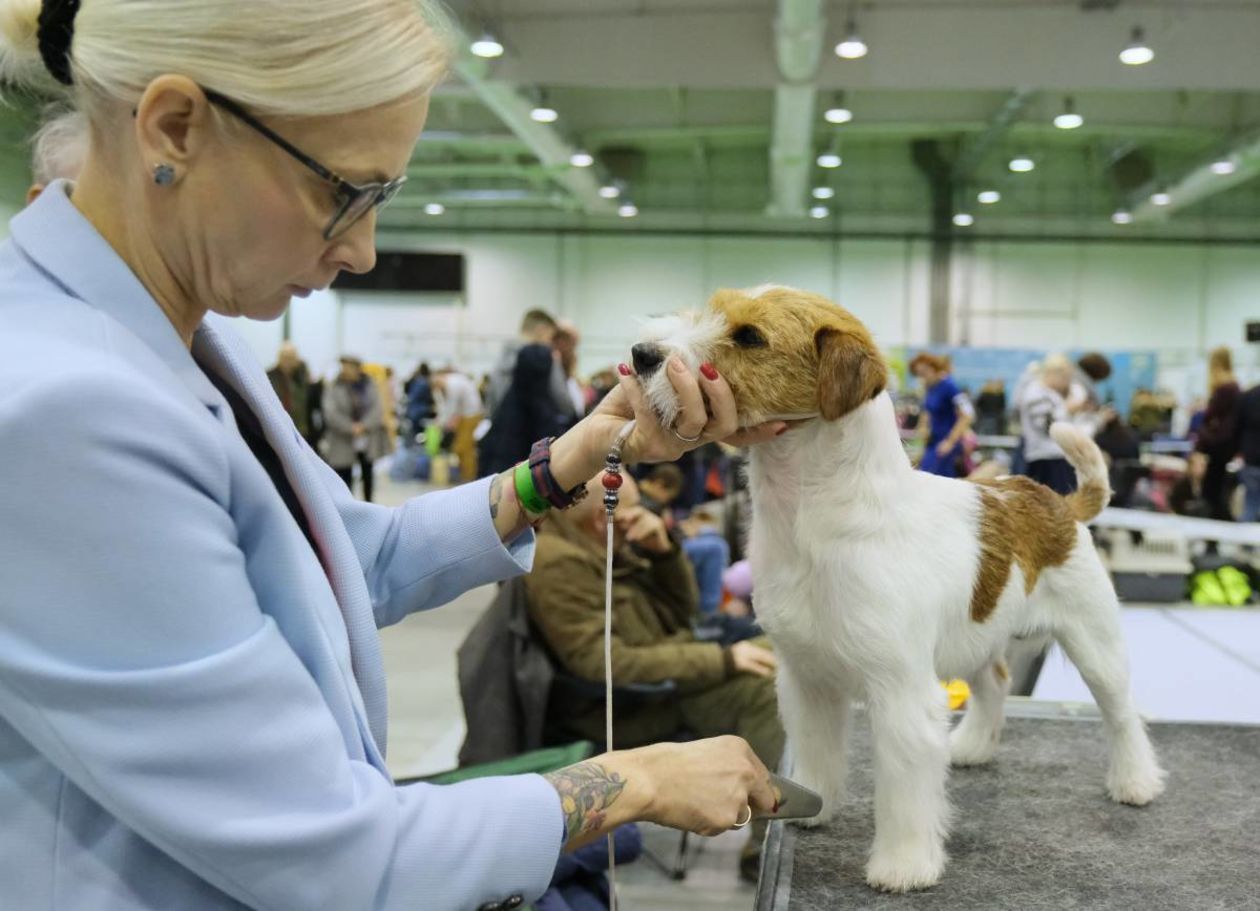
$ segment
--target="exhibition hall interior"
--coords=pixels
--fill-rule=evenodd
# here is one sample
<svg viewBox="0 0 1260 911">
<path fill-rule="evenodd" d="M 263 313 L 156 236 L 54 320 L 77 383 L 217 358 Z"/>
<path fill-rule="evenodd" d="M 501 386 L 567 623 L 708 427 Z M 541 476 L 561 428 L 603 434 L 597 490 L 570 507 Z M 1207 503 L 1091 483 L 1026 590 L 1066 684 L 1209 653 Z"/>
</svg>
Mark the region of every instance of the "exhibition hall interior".
<svg viewBox="0 0 1260 911">
<path fill-rule="evenodd" d="M 0 0 L 0 467 L 0 823 L 0 847 L 0 855 L 0 906 L 24 911 L 97 907 L 804 911 L 808 909 L 1260 909 L 1260 0 L 356 0 L 352 3 L 200 0 L 194 17 L 176 0 Z"/>
</svg>

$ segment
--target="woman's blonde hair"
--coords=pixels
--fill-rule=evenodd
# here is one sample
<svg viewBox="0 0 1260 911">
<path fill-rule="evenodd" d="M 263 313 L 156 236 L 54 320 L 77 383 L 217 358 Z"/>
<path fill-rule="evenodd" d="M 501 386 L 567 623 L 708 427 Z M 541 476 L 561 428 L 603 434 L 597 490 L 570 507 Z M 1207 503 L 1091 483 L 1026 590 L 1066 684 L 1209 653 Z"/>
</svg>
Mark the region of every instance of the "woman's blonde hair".
<svg viewBox="0 0 1260 911">
<path fill-rule="evenodd" d="M 99 103 L 134 104 L 154 77 L 167 73 L 181 74 L 260 113 L 282 116 L 330 115 L 365 109 L 428 91 L 444 78 L 452 56 L 454 30 L 448 15 L 436 0 L 83 0 L 75 22 L 69 59 L 78 106 L 93 118 Z M 37 35 L 41 0 L 0 0 L 0 80 L 44 87 L 53 84 L 40 54 Z"/>
<path fill-rule="evenodd" d="M 1221 346 L 1213 349 L 1209 354 L 1208 367 L 1208 380 L 1209 392 L 1213 392 L 1221 385 L 1235 380 L 1232 365 L 1232 355 L 1229 347 Z"/>
</svg>

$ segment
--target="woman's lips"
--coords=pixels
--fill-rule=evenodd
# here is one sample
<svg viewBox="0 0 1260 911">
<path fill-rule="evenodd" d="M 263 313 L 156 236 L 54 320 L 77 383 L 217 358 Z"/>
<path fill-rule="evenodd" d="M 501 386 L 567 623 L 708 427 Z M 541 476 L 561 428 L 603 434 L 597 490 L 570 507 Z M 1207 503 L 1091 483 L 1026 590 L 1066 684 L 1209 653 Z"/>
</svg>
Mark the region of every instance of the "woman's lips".
<svg viewBox="0 0 1260 911">
<path fill-rule="evenodd" d="M 312 293 L 312 289 L 300 286 L 290 285 L 287 288 L 291 296 L 302 298 L 308 298 Z"/>
</svg>

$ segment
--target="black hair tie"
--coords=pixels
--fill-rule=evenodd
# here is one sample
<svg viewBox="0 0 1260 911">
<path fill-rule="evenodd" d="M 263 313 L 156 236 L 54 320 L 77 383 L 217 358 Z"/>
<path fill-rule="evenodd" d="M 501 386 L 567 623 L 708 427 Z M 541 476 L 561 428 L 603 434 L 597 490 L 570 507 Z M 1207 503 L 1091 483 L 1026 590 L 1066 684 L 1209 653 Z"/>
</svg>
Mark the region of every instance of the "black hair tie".
<svg viewBox="0 0 1260 911">
<path fill-rule="evenodd" d="M 58 82 L 68 86 L 73 84 L 70 61 L 70 54 L 74 31 L 74 20 L 80 8 L 81 0 L 43 0 L 38 20 L 38 43 L 41 56 L 46 68 Z"/>
</svg>

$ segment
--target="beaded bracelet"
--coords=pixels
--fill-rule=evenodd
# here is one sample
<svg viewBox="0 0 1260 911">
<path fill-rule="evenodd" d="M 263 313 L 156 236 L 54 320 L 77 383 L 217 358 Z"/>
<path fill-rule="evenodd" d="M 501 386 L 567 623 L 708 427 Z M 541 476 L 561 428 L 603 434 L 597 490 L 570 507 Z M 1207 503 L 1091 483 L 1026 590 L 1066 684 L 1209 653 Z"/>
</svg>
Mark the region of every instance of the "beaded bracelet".
<svg viewBox="0 0 1260 911">
<path fill-rule="evenodd" d="M 538 515 L 544 514 L 551 508 L 551 504 L 541 497 L 536 489 L 530 468 L 529 462 L 523 462 L 516 464 L 513 475 L 514 485 L 518 501 L 527 513 Z"/>
</svg>

